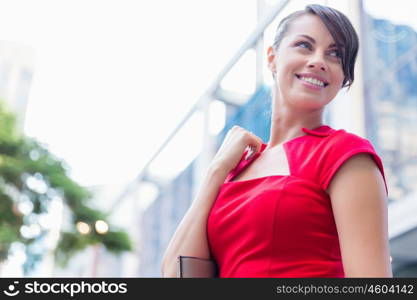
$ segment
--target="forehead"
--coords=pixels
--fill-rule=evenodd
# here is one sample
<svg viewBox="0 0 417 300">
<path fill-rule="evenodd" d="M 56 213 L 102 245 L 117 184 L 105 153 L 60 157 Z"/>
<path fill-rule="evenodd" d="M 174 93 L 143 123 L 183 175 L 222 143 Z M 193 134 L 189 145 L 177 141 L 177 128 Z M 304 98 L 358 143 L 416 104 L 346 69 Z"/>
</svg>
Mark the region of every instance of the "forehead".
<svg viewBox="0 0 417 300">
<path fill-rule="evenodd" d="M 319 17 L 315 15 L 310 14 L 306 14 L 299 17 L 293 20 L 289 23 L 288 30 L 284 38 L 293 39 L 300 35 L 307 35 L 311 37 L 319 44 L 324 44 L 327 46 L 335 42 L 331 34 L 325 25 Z"/>
</svg>

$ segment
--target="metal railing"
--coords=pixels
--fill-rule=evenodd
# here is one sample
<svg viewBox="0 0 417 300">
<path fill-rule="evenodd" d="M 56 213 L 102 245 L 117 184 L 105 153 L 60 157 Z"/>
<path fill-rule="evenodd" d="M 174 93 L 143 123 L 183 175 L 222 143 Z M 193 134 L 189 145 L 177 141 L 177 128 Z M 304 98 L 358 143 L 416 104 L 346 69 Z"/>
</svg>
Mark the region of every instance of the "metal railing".
<svg viewBox="0 0 417 300">
<path fill-rule="evenodd" d="M 139 173 L 134 180 L 130 182 L 122 192 L 115 200 L 111 207 L 110 212 L 113 212 L 122 201 L 132 192 L 136 189 L 139 183 L 143 180 L 150 165 L 159 155 L 178 132 L 185 124 L 195 112 L 202 108 L 205 104 L 213 98 L 220 86 L 220 84 L 224 78 L 244 54 L 248 50 L 255 47 L 257 43 L 263 36 L 263 34 L 267 27 L 271 24 L 290 1 L 291 0 L 282 0 L 274 7 L 270 11 L 258 24 L 253 31 L 231 59 L 219 73 L 213 82 L 209 86 L 209 87 L 192 107 L 185 116 L 152 156 Z"/>
</svg>

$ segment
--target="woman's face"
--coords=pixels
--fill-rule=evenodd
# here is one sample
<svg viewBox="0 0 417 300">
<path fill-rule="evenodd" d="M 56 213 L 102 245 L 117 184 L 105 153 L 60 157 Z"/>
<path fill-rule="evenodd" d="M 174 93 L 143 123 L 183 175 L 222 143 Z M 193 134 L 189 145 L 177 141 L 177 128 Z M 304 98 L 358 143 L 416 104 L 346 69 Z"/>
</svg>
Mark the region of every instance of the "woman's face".
<svg viewBox="0 0 417 300">
<path fill-rule="evenodd" d="M 276 91 L 278 96 L 283 98 L 284 103 L 296 108 L 307 109 L 318 109 L 322 108 L 334 98 L 342 86 L 344 76 L 342 67 L 341 56 L 330 33 L 319 17 L 309 14 L 299 17 L 291 22 L 287 32 L 281 41 L 278 49 L 275 52 L 271 46 L 268 50 L 268 57 L 269 67 L 272 72 L 276 71 Z"/>
</svg>

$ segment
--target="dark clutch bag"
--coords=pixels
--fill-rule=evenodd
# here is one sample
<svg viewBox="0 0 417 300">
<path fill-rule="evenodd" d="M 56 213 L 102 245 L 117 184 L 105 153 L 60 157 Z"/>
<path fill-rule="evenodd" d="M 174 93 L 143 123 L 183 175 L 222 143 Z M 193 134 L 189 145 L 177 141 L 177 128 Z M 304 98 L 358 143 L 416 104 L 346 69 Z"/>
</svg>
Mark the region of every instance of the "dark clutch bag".
<svg viewBox="0 0 417 300">
<path fill-rule="evenodd" d="M 179 256 L 177 261 L 178 265 L 177 270 L 177 278 L 213 278 L 218 277 L 218 269 L 217 265 L 215 261 L 210 259 L 204 259 L 195 257 L 185 256 Z"/>
</svg>

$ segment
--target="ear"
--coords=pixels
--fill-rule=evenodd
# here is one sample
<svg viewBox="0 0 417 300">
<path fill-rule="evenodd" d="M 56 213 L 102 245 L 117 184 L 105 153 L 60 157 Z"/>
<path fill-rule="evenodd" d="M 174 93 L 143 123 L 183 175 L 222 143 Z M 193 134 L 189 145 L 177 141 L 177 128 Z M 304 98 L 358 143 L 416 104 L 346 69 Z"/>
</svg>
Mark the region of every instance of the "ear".
<svg viewBox="0 0 417 300">
<path fill-rule="evenodd" d="M 272 46 L 269 46 L 267 50 L 267 54 L 268 66 L 269 70 L 273 73 L 277 72 L 276 71 L 275 59 L 276 55 L 275 51 Z"/>
</svg>

